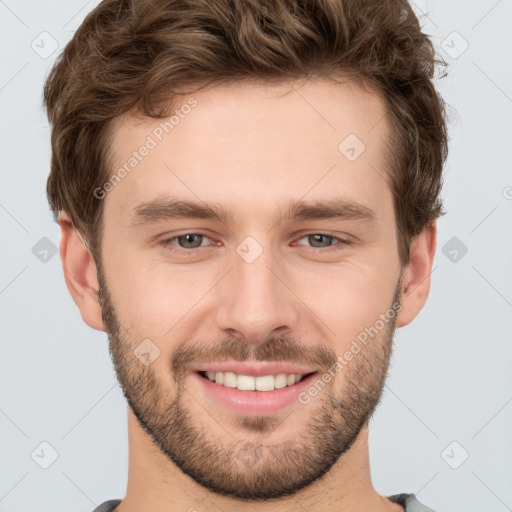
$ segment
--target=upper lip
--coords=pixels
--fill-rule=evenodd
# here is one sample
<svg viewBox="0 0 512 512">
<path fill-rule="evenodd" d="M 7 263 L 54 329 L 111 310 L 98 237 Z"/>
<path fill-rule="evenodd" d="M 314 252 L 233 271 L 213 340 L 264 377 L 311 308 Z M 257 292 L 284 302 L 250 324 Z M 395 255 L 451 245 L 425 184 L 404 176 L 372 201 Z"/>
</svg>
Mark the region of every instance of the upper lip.
<svg viewBox="0 0 512 512">
<path fill-rule="evenodd" d="M 241 375 L 252 376 L 256 377 L 270 375 L 276 375 L 281 373 L 292 374 L 299 374 L 304 375 L 318 371 L 314 368 L 294 365 L 289 363 L 276 362 L 272 363 L 246 362 L 223 362 L 221 363 L 204 364 L 192 370 L 194 372 L 232 372 Z"/>
</svg>

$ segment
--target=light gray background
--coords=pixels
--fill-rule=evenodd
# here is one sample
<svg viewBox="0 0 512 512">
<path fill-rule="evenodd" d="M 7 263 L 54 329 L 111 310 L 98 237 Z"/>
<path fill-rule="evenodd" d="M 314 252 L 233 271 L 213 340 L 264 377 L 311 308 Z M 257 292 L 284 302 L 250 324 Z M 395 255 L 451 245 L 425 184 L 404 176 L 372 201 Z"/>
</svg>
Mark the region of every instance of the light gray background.
<svg viewBox="0 0 512 512">
<path fill-rule="evenodd" d="M 398 331 L 391 371 L 383 401 L 371 423 L 371 456 L 373 484 L 382 495 L 409 491 L 438 512 L 512 511 L 512 169 L 512 0 L 432 1 L 415 3 L 418 14 L 425 13 L 422 23 L 451 66 L 449 76 L 437 84 L 453 111 L 450 116 L 450 155 L 446 171 L 444 198 L 448 214 L 440 222 L 430 299 L 414 323 Z M 43 80 L 52 62 L 96 1 L 70 0 L 35 1 L 0 0 L 0 108 L 1 150 L 0 217 L 1 228 L 0 305 L 1 324 L 0 391 L 0 512 L 89 511 L 106 499 L 124 496 L 127 476 L 126 408 L 109 359 L 106 335 L 86 327 L 66 289 L 58 254 L 44 253 L 50 242 L 58 247 L 60 233 L 49 212 L 44 191 L 50 161 L 49 126 L 40 104 Z M 442 250 L 454 236 L 468 248 L 467 255 L 458 250 L 456 263 L 451 245 Z M 59 456 L 47 470 L 38 465 L 52 462 L 52 449 L 40 443 L 48 442 Z M 53 38 L 60 47 L 48 57 Z"/>
</svg>

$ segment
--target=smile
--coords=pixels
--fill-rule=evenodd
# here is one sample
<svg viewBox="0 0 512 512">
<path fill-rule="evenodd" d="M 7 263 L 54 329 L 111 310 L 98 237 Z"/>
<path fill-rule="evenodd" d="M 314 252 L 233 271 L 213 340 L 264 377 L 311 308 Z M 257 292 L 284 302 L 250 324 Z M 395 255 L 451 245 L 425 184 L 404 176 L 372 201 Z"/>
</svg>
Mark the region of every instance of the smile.
<svg viewBox="0 0 512 512">
<path fill-rule="evenodd" d="M 243 391 L 272 391 L 291 386 L 298 383 L 309 374 L 293 374 L 281 373 L 273 375 L 267 375 L 255 377 L 248 375 L 238 374 L 231 372 L 220 372 L 207 371 L 203 372 L 199 372 L 200 375 L 221 386 L 232 388 L 236 388 Z"/>
</svg>

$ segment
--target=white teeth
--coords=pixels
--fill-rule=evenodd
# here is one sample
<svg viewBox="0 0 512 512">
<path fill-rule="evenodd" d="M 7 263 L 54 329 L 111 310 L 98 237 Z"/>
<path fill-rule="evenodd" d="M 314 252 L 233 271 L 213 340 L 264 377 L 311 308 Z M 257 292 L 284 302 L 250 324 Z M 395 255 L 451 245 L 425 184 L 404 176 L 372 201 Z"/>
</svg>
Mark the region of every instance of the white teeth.
<svg viewBox="0 0 512 512">
<path fill-rule="evenodd" d="M 256 378 L 251 376 L 239 375 L 238 374 L 237 387 L 240 390 L 255 390 L 256 382 Z"/>
<path fill-rule="evenodd" d="M 275 375 L 269 375 L 257 377 L 242 375 L 238 375 L 232 372 L 217 372 L 207 371 L 206 375 L 209 380 L 218 384 L 228 387 L 246 391 L 252 390 L 265 391 L 271 391 L 275 389 L 279 389 L 296 384 L 305 376 L 301 374 L 287 374 L 283 373 Z"/>
<path fill-rule="evenodd" d="M 274 383 L 275 389 L 280 389 L 286 387 L 287 383 L 287 375 L 285 374 L 279 374 L 275 376 Z"/>
<path fill-rule="evenodd" d="M 229 372 L 224 372 L 224 386 L 232 388 L 236 388 L 237 386 L 237 377 L 235 373 Z"/>
<path fill-rule="evenodd" d="M 267 376 L 264 376 L 256 377 L 255 382 L 255 386 L 256 390 L 263 391 L 270 391 L 274 390 L 275 386 L 275 378 L 271 375 Z"/>
</svg>

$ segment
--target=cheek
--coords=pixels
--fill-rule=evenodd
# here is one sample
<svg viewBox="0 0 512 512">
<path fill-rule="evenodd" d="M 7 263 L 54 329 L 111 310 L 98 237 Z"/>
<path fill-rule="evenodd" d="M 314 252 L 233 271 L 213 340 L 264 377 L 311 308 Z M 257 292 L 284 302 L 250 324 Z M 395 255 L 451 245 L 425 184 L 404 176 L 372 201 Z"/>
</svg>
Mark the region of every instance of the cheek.
<svg viewBox="0 0 512 512">
<path fill-rule="evenodd" d="M 221 289 L 229 293 L 226 287 L 215 289 L 215 302 L 206 300 L 208 293 L 227 271 L 221 263 L 172 264 L 157 257 L 150 257 L 143 251 L 120 251 L 121 243 L 105 251 L 105 269 L 114 304 L 135 337 L 161 339 L 175 336 L 184 327 L 200 315 L 209 313 L 205 308 L 215 308 L 216 301 L 222 301 Z M 282 299 L 295 301 L 306 322 L 315 322 L 328 338 L 334 336 L 343 343 L 347 343 L 360 332 L 372 325 L 390 306 L 398 274 L 394 267 L 393 253 L 389 247 L 375 246 L 358 255 L 336 263 L 321 263 L 302 260 L 295 266 L 293 259 L 283 263 L 283 278 L 296 296 L 284 294 Z"/>
<path fill-rule="evenodd" d="M 297 293 L 305 304 L 318 315 L 324 325 L 342 344 L 347 344 L 362 331 L 375 323 L 381 314 L 385 314 L 390 306 L 398 275 L 391 271 L 384 272 L 381 268 L 375 265 L 362 266 L 362 265 L 347 264 L 321 268 L 316 272 L 313 279 L 309 277 L 307 281 L 307 286 L 302 285 L 302 291 Z"/>
<path fill-rule="evenodd" d="M 161 338 L 192 310 L 197 303 L 207 294 L 214 276 L 212 271 L 202 271 L 197 267 L 181 265 L 182 266 L 171 265 L 161 261 L 137 261 L 133 258 L 128 258 L 116 264 L 109 280 L 112 295 L 117 308 L 129 322 L 133 332 L 140 336 Z"/>
</svg>

